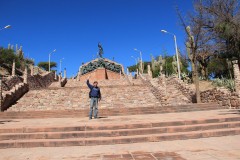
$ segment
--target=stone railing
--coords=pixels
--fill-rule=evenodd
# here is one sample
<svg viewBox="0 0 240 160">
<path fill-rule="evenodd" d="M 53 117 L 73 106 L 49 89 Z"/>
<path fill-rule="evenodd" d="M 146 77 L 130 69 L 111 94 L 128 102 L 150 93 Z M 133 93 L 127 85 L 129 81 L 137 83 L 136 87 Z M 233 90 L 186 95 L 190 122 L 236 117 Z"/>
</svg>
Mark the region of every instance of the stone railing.
<svg viewBox="0 0 240 160">
<path fill-rule="evenodd" d="M 139 74 L 139 76 L 142 81 L 144 85 L 148 86 L 148 87 L 156 98 L 160 101 L 158 102 L 161 102 L 161 105 L 167 105 L 166 102 L 165 98 L 164 100 L 164 95 L 160 92 L 158 88 L 154 86 L 151 82 L 147 77 L 148 76 L 144 76 L 141 74 Z"/>
<path fill-rule="evenodd" d="M 2 79 L 2 88 L 4 91 L 8 91 L 12 89 L 12 88 L 18 84 L 23 82 L 23 79 L 21 77 L 17 76 L 10 76 Z"/>
<path fill-rule="evenodd" d="M 29 86 L 29 90 L 40 89 L 40 88 L 44 88 L 48 87 L 51 83 L 55 81 L 55 73 L 53 72 L 49 72 L 51 73 L 46 73 L 43 75 L 39 75 L 39 74 L 31 76 L 28 76 L 27 79 L 27 83 Z"/>
<path fill-rule="evenodd" d="M 38 89 L 47 87 L 54 81 L 55 73 L 53 72 L 49 73 L 44 74 L 46 75 L 40 75 L 28 76 L 24 75 L 24 78 L 23 78 L 16 76 L 7 78 L 4 80 L 1 80 L 1 82 L 5 81 L 4 82 L 3 84 L 2 82 L 0 87 L 1 91 L 0 94 L 1 100 L 0 104 L 1 110 L 2 111 L 6 110 L 8 108 L 18 100 L 26 93 L 30 90 Z"/>
<path fill-rule="evenodd" d="M 7 92 L 2 93 L 0 106 L 1 107 L 1 111 L 7 110 L 7 109 L 19 99 L 26 93 L 27 93 L 29 89 L 27 84 L 25 83 L 20 83 L 16 85 L 9 91 L 5 91 Z"/>
<path fill-rule="evenodd" d="M 67 78 L 63 78 L 62 80 L 60 77 L 60 86 L 63 87 L 67 84 Z"/>
<path fill-rule="evenodd" d="M 194 102 L 195 100 L 195 91 L 186 83 L 181 80 L 175 76 L 168 78 L 168 84 L 176 85 L 174 86 L 180 91 L 181 91 L 184 96 L 187 97 L 190 102 Z"/>
</svg>

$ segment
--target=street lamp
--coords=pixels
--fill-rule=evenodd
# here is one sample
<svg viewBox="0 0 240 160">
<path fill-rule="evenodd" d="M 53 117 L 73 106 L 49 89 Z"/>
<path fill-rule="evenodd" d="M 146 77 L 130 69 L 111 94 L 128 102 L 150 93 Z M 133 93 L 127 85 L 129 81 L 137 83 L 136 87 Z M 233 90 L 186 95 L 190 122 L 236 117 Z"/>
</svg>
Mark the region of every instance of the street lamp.
<svg viewBox="0 0 240 160">
<path fill-rule="evenodd" d="M 64 58 L 63 58 L 61 59 L 60 60 L 60 71 L 59 69 L 60 73 L 62 72 L 61 69 L 62 60 L 64 60 Z"/>
<path fill-rule="evenodd" d="M 161 32 L 168 34 L 170 34 L 174 36 L 175 48 L 177 61 L 178 73 L 178 78 L 181 79 L 180 73 L 181 75 L 180 71 L 181 73 L 179 60 L 178 53 L 177 44 L 176 35 L 165 30 L 161 30 Z"/>
<path fill-rule="evenodd" d="M 0 29 L 0 32 L 2 30 L 11 28 L 11 25 L 8 25 Z"/>
<path fill-rule="evenodd" d="M 133 58 L 135 61 L 137 67 L 137 59 L 133 56 L 130 57 Z"/>
<path fill-rule="evenodd" d="M 140 64 L 141 72 L 143 73 L 142 58 L 142 52 L 135 48 L 134 49 L 134 50 L 140 53 Z"/>
<path fill-rule="evenodd" d="M 51 68 L 50 65 L 50 58 L 52 53 L 56 52 L 56 49 L 53 50 L 53 51 L 49 53 L 49 73 Z"/>
</svg>

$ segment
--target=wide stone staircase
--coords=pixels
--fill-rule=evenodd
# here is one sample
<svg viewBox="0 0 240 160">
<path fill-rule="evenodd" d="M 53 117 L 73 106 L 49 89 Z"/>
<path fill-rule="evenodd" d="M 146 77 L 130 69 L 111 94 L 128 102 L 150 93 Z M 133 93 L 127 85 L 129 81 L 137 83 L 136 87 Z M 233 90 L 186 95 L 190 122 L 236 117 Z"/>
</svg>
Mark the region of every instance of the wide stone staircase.
<svg viewBox="0 0 240 160">
<path fill-rule="evenodd" d="M 54 85 L 46 89 L 38 90 L 31 90 L 14 105 L 5 112 L 0 113 L 0 148 L 54 147 L 75 146 L 105 145 L 156 142 L 164 141 L 214 137 L 240 134 L 240 112 L 231 113 L 227 110 L 222 108 L 216 103 L 201 104 L 185 103 L 163 106 L 157 97 L 156 98 L 149 86 L 145 85 L 142 80 L 136 79 L 129 80 L 125 79 L 110 81 L 100 81 L 99 85 L 101 88 L 103 99 L 99 105 L 99 119 L 93 120 L 88 120 L 89 104 L 89 98 L 88 96 L 89 90 L 84 82 L 69 80 L 67 84 L 64 88 L 58 87 Z M 182 99 L 180 92 L 174 93 L 175 87 L 168 84 L 165 90 L 172 94 L 171 97 L 178 96 L 175 99 L 176 103 Z M 170 100 L 174 103 L 174 97 Z"/>
<path fill-rule="evenodd" d="M 50 87 L 46 89 L 36 90 L 31 90 L 15 104 L 10 108 L 6 111 L 35 111 L 58 110 L 79 110 L 89 108 L 89 88 L 87 87 L 85 82 L 73 81 L 70 80 L 64 88 L 58 87 Z M 128 108 L 139 107 L 160 106 L 160 102 L 156 98 L 151 92 L 149 88 L 138 82 L 138 85 L 130 85 L 126 79 L 121 80 L 103 81 L 98 82 L 101 89 L 102 96 L 102 100 L 99 104 L 99 108 Z"/>
<path fill-rule="evenodd" d="M 240 116 L 232 116 L 230 117 L 214 117 L 212 118 L 208 117 L 203 119 L 193 119 L 183 120 L 179 119 L 174 121 L 161 121 L 157 119 L 151 121 L 142 119 L 137 119 L 138 117 L 134 118 L 138 120 L 128 122 L 127 117 L 120 119 L 115 119 L 109 120 L 111 123 L 100 119 L 99 122 L 91 123 L 81 123 L 78 125 L 53 126 L 37 127 L 35 126 L 25 127 L 0 128 L 0 148 L 16 148 L 39 147 L 81 146 L 102 145 L 124 144 L 129 143 L 135 143 L 154 142 L 178 140 L 202 138 L 215 137 L 240 134 Z M 118 121 L 121 120 L 121 123 Z"/>
</svg>

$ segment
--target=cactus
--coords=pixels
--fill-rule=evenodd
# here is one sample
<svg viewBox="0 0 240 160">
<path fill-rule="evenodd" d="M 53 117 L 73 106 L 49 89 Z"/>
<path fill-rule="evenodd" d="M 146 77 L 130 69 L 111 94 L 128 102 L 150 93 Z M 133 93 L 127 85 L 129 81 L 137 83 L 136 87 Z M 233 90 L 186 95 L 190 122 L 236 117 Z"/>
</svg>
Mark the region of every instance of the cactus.
<svg viewBox="0 0 240 160">
<path fill-rule="evenodd" d="M 192 81 L 194 82 L 196 90 L 196 99 L 197 103 L 200 103 L 201 102 L 199 86 L 199 80 L 197 66 L 196 55 L 197 57 L 196 45 L 194 40 L 194 36 L 192 34 L 190 26 L 187 26 L 186 28 L 187 36 L 188 36 L 186 44 L 188 56 L 191 62 L 192 70 L 193 75 L 192 78 L 193 78 Z"/>
</svg>

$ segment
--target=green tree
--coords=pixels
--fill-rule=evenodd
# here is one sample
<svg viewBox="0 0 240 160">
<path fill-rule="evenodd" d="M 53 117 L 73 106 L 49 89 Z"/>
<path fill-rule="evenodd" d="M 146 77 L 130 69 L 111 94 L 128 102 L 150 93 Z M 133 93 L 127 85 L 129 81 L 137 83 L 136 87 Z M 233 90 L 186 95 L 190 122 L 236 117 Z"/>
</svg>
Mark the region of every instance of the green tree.
<svg viewBox="0 0 240 160">
<path fill-rule="evenodd" d="M 38 63 L 38 67 L 39 67 L 47 71 L 49 70 L 49 62 L 40 62 Z M 50 65 L 51 70 L 52 68 L 57 67 L 57 63 L 55 62 L 51 62 Z"/>
<path fill-rule="evenodd" d="M 14 50 L 8 49 L 0 48 L 0 64 L 7 64 L 11 66 L 12 65 L 14 60 L 15 60 L 16 67 L 19 68 L 21 64 L 19 57 L 14 54 Z"/>
</svg>

